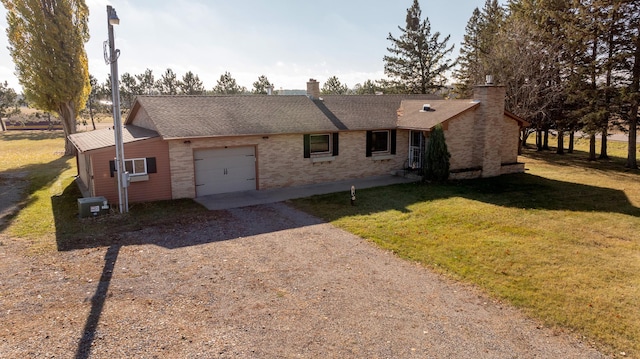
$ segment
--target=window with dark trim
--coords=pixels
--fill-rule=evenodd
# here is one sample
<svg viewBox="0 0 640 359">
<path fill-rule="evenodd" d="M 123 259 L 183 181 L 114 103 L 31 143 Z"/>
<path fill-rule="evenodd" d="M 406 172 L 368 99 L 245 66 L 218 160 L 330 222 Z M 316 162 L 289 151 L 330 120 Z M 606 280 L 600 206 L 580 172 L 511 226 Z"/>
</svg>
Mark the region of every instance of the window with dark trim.
<svg viewBox="0 0 640 359">
<path fill-rule="evenodd" d="M 147 173 L 146 158 L 137 158 L 133 159 L 125 159 L 124 163 L 125 171 L 129 172 L 130 176 L 142 175 L 146 175 Z"/>
<path fill-rule="evenodd" d="M 372 131 L 371 140 L 371 153 L 382 152 L 389 152 L 389 145 L 390 141 L 389 138 L 390 136 L 389 131 Z"/>
<path fill-rule="evenodd" d="M 322 134 L 306 134 L 303 136 L 304 142 L 304 158 L 309 158 L 313 156 L 337 156 L 339 149 L 339 137 L 338 133 L 324 133 Z"/>
<path fill-rule="evenodd" d="M 156 160 L 155 156 L 148 158 L 141 158 L 125 159 L 124 163 L 125 171 L 129 172 L 130 176 L 141 176 L 146 175 L 152 173 L 157 173 Z M 110 172 L 110 176 L 113 177 L 116 170 L 115 165 L 115 161 L 111 160 L 113 161 L 109 161 Z"/>
<path fill-rule="evenodd" d="M 313 156 L 313 154 L 330 154 L 331 150 L 331 138 L 330 134 L 310 134 L 310 152 Z"/>
<path fill-rule="evenodd" d="M 366 156 L 369 157 L 376 154 L 386 154 L 384 153 L 392 154 L 396 154 L 396 130 L 375 130 L 371 131 L 366 131 Z"/>
</svg>

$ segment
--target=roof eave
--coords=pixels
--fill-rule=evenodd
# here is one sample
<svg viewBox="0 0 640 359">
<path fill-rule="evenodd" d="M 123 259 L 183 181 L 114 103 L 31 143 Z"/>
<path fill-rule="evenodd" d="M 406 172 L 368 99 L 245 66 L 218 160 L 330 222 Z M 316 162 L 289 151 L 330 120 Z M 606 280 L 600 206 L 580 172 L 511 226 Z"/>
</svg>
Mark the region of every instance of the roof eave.
<svg viewBox="0 0 640 359">
<path fill-rule="evenodd" d="M 531 124 L 525 120 L 511 112 L 505 109 L 504 114 L 517 122 L 518 122 L 521 127 L 529 127 Z"/>
</svg>

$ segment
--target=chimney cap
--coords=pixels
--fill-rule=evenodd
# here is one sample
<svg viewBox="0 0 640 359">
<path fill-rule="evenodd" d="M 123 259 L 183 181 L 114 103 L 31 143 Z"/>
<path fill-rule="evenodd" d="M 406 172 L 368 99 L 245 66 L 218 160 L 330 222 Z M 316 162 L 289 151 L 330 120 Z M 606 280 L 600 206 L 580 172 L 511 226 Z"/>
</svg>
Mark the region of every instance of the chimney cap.
<svg viewBox="0 0 640 359">
<path fill-rule="evenodd" d="M 485 84 L 488 85 L 493 85 L 494 83 L 493 75 L 489 74 L 487 76 L 486 74 L 485 80 Z"/>
</svg>

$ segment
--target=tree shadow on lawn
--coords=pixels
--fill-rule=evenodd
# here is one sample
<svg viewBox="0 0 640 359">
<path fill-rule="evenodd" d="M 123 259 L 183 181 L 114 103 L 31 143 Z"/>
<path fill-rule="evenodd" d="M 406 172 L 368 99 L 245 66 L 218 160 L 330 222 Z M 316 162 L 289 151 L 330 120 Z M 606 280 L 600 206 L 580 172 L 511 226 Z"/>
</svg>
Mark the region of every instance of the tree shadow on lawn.
<svg viewBox="0 0 640 359">
<path fill-rule="evenodd" d="M 64 131 L 60 130 L 19 130 L 15 131 L 7 131 L 3 133 L 1 137 L 3 141 L 31 140 L 35 141 L 51 139 L 64 139 L 65 135 Z"/>
<path fill-rule="evenodd" d="M 527 209 L 556 210 L 583 212 L 618 213 L 637 217 L 640 217 L 640 208 L 634 206 L 626 195 L 624 191 L 608 188 L 555 180 L 529 174 L 515 174 L 493 178 L 476 180 L 461 189 L 459 194 L 463 197 L 496 205 L 507 207 Z"/>
<path fill-rule="evenodd" d="M 6 213 L 0 222 L 0 233 L 11 225 L 16 215 L 25 208 L 37 200 L 31 196 L 36 192 L 51 185 L 57 179 L 60 174 L 69 169 L 68 161 L 70 157 L 64 156 L 45 164 L 34 164 L 22 167 L 18 169 L 0 173 L 0 177 L 2 180 L 2 191 L 21 191 L 22 193 L 10 193 L 17 201 L 0 201 L 0 213 Z M 17 180 L 22 183 L 16 183 Z"/>
<path fill-rule="evenodd" d="M 592 161 L 588 161 L 589 153 L 585 151 L 580 151 L 576 150 L 572 153 L 558 154 L 553 150 L 535 151 L 537 150 L 528 148 L 523 150 L 523 156 L 556 165 L 562 166 L 566 166 L 585 169 L 592 169 L 607 172 L 631 173 L 640 174 L 640 169 L 634 169 L 626 168 L 626 158 L 609 155 L 609 159 L 599 159 Z"/>
<path fill-rule="evenodd" d="M 564 210 L 582 212 L 618 213 L 640 217 L 640 208 L 634 206 L 623 191 L 568 182 L 559 181 L 528 174 L 513 174 L 490 178 L 450 182 L 441 184 L 402 184 L 385 187 L 359 190 L 357 198 L 357 206 L 351 207 L 342 205 L 344 195 L 339 194 L 320 195 L 294 201 L 297 207 L 315 214 L 331 222 L 345 216 L 366 215 L 392 210 L 403 212 L 410 212 L 410 206 L 417 203 L 459 197 L 510 208 L 550 210 Z"/>
</svg>

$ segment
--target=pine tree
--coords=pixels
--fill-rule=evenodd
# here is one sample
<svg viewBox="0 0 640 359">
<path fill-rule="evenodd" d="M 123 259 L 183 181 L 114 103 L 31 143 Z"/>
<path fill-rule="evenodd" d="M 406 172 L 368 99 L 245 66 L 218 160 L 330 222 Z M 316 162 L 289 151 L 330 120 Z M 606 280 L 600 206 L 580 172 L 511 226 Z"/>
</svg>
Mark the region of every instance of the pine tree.
<svg viewBox="0 0 640 359">
<path fill-rule="evenodd" d="M 190 71 L 189 71 L 182 77 L 182 81 L 179 84 L 180 92 L 181 94 L 190 95 L 203 95 L 205 92 L 205 88 L 202 82 L 197 75 Z"/>
<path fill-rule="evenodd" d="M 136 96 L 142 93 L 142 91 L 135 77 L 128 73 L 122 73 L 120 81 L 120 86 L 119 93 L 120 91 L 121 107 L 124 110 L 130 110 L 132 106 Z M 111 90 L 111 80 L 109 77 L 107 80 L 108 85 L 107 88 Z"/>
<path fill-rule="evenodd" d="M 246 92 L 246 88 L 239 86 L 236 81 L 229 72 L 225 72 L 225 73 L 219 77 L 221 78 L 217 81 L 217 85 L 213 89 L 214 94 L 221 94 L 230 95 L 241 94 Z"/>
<path fill-rule="evenodd" d="M 605 65 L 606 43 L 606 11 L 597 0 L 573 1 L 566 23 L 568 27 L 567 38 L 568 47 L 574 50 L 572 62 L 575 66 L 575 71 L 572 75 L 570 87 L 573 91 L 569 96 L 576 98 L 576 109 L 574 113 L 580 122 L 581 130 L 589 135 L 589 161 L 596 161 L 596 135 L 609 126 L 609 115 L 603 89 L 603 85 L 600 79 L 606 76 Z"/>
<path fill-rule="evenodd" d="M 494 76 L 494 80 L 498 82 L 504 82 L 501 74 L 502 64 L 492 60 L 498 55 L 496 53 L 501 46 L 503 39 L 498 36 L 504 32 L 503 29 L 506 20 L 505 9 L 499 4 L 497 0 L 486 0 L 485 4 L 480 14 L 480 18 L 477 25 L 478 37 L 477 43 L 479 55 L 478 73 L 476 75 L 474 84 L 483 83 L 485 75 L 489 74 Z"/>
<path fill-rule="evenodd" d="M 143 74 L 135 75 L 139 92 L 136 94 L 147 95 L 152 95 L 157 93 L 156 86 L 155 77 L 151 69 L 147 68 Z"/>
<path fill-rule="evenodd" d="M 627 30 L 625 38 L 626 38 L 624 55 L 629 60 L 624 62 L 633 64 L 627 70 L 627 78 L 628 84 L 624 92 L 626 102 L 628 102 L 628 110 L 623 114 L 627 121 L 627 126 L 629 131 L 628 152 L 626 167 L 634 169 L 638 168 L 637 159 L 637 144 L 638 108 L 640 105 L 640 5 L 636 0 L 623 5 L 622 14 L 625 14 L 624 19 L 625 27 Z"/>
<path fill-rule="evenodd" d="M 1 0 L 7 11 L 9 49 L 16 67 L 16 73 L 23 88 L 27 100 L 37 108 L 49 112 L 54 112 L 59 116 L 66 135 L 76 133 L 76 120 L 79 112 L 85 107 L 90 88 L 87 56 L 84 47 L 89 38 L 88 20 L 89 12 L 84 0 L 66 0 L 50 1 L 28 0 Z M 73 154 L 76 150 L 66 137 L 65 154 Z"/>
<path fill-rule="evenodd" d="M 423 180 L 442 181 L 447 180 L 449 175 L 450 161 L 451 156 L 448 150 L 446 143 L 443 129 L 441 125 L 436 125 L 430 135 L 428 143 L 426 147 L 424 159 L 424 175 Z"/>
<path fill-rule="evenodd" d="M 496 82 L 503 83 L 502 64 L 496 61 L 498 49 L 501 47 L 500 38 L 505 22 L 505 9 L 495 0 L 486 0 L 484 7 L 480 10 L 476 8 L 467 24 L 459 56 L 457 60 L 459 66 L 454 75 L 458 80 L 455 92 L 462 97 L 471 97 L 473 86 L 483 83 L 486 75 L 493 75 Z"/>
<path fill-rule="evenodd" d="M 376 93 L 381 91 L 383 89 L 377 83 L 369 79 L 367 80 L 361 84 L 359 83 L 355 85 L 354 90 L 355 94 L 359 95 L 363 95 L 367 94 L 371 95 L 376 94 Z"/>
<path fill-rule="evenodd" d="M 274 86 L 268 79 L 265 75 L 261 75 L 256 82 L 253 83 L 254 88 L 252 92 L 254 94 L 268 94 L 268 88 L 274 89 Z"/>
<path fill-rule="evenodd" d="M 336 76 L 330 76 L 324 84 L 320 92 L 325 95 L 332 94 L 342 95 L 347 93 L 349 89 L 346 84 L 342 84 Z"/>
<path fill-rule="evenodd" d="M 174 95 L 178 94 L 178 90 L 180 86 L 180 82 L 177 78 L 177 75 L 169 67 L 157 82 L 156 87 L 157 91 L 161 94 L 166 95 Z"/>
<path fill-rule="evenodd" d="M 600 91 L 601 95 L 604 99 L 603 107 L 605 111 L 606 117 L 603 121 L 601 131 L 602 137 L 599 159 L 608 159 L 607 146 L 607 137 L 610 124 L 615 115 L 620 112 L 621 93 L 620 86 L 621 79 L 619 75 L 624 70 L 624 56 L 621 47 L 623 44 L 624 30 L 624 26 L 622 10 L 619 2 L 612 2 L 607 0 L 606 3 L 601 3 L 602 8 L 602 18 L 603 22 L 602 27 L 603 34 L 602 38 L 604 50 L 603 59 L 603 69 L 605 76 L 605 81 L 604 85 L 600 85 Z"/>
<path fill-rule="evenodd" d="M 392 54 L 384 56 L 384 70 L 387 75 L 405 86 L 411 93 L 432 93 L 444 86 L 446 79 L 444 74 L 456 64 L 446 56 L 453 51 L 454 46 L 448 47 L 449 35 L 440 41 L 440 32 L 431 33 L 431 27 L 428 17 L 421 21 L 421 12 L 418 0 L 414 0 L 411 8 L 407 9 L 406 28 L 398 27 L 402 35 L 396 39 L 390 32 L 387 39 L 392 42 L 392 46 L 386 49 Z"/>
<path fill-rule="evenodd" d="M 479 25 L 481 14 L 477 7 L 473 12 L 472 16 L 466 24 L 464 38 L 461 47 L 460 54 L 457 61 L 458 67 L 454 73 L 454 77 L 459 81 L 456 85 L 455 92 L 460 98 L 470 98 L 473 93 L 473 86 L 478 83 L 478 78 L 481 73 L 481 62 L 479 38 Z"/>
</svg>

